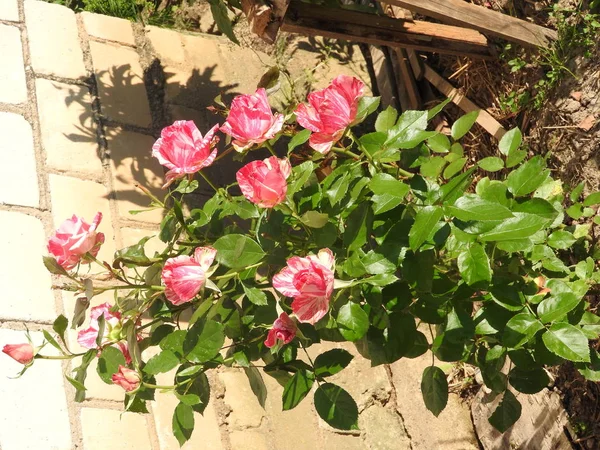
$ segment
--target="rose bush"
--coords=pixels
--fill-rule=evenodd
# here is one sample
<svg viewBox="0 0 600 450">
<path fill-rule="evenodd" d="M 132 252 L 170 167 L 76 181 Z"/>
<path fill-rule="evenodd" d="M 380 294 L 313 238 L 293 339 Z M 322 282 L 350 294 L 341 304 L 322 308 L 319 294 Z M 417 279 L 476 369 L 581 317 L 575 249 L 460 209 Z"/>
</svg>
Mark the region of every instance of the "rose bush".
<svg viewBox="0 0 600 450">
<path fill-rule="evenodd" d="M 600 204 L 600 192 L 582 198 L 583 183 L 566 193 L 561 182 L 554 180 L 543 155 L 529 157 L 518 129 L 509 131 L 500 141 L 498 154 L 472 163 L 459 142 L 475 122 L 477 112 L 464 115 L 453 125 L 450 136 L 427 130 L 429 120 L 445 107 L 445 102 L 430 111 L 407 111 L 400 115 L 390 107 L 378 113 L 373 127 L 364 120 L 378 109 L 378 98 L 362 97 L 363 83 L 348 77 L 338 77 L 329 88 L 309 95 L 309 105 L 293 105 L 280 113 L 271 112 L 264 89 L 235 99 L 221 131 L 228 135 L 226 153 L 236 149 L 239 158 L 252 158 L 252 150 L 266 147 L 274 156 L 249 162 L 237 174 L 238 185 L 216 186 L 201 169 L 220 162 L 213 147 L 217 125 L 203 136 L 191 122 L 177 122 L 163 131 L 152 152 L 167 169 L 167 184 L 179 180 L 178 185 L 162 199 L 151 196 L 151 208 L 165 209 L 158 237 L 167 245 L 163 252 L 147 256 L 143 247 L 148 238 L 117 252 L 112 263 L 97 260 L 100 215 L 89 225 L 74 215 L 51 239 L 45 265 L 79 296 L 71 327 L 82 328 L 90 301 L 101 292 L 114 291 L 114 303 L 91 308 L 89 325 L 78 333 L 78 341 L 87 351 L 73 352 L 65 336 L 69 320 L 61 315 L 54 324 L 54 334 L 44 331 L 45 340 L 65 357 L 79 362 L 68 379 L 83 401 L 87 367 L 95 357 L 101 380 L 123 387 L 126 411 L 144 412 L 156 389 L 174 393 L 179 402 L 173 417 L 173 432 L 182 445 L 192 434 L 195 411 L 203 413 L 211 394 L 206 373 L 220 365 L 243 367 L 259 400 L 264 403 L 265 387 L 258 367 L 284 385 L 282 409 L 294 408 L 314 389 L 315 410 L 328 424 L 340 429 L 357 429 L 358 409 L 348 392 L 327 380 L 350 364 L 353 355 L 339 348 L 311 358 L 306 349 L 321 341 L 351 341 L 374 366 L 433 352 L 433 360 L 470 363 L 478 368 L 486 386 L 502 399 L 489 421 L 502 432 L 519 419 L 521 408 L 513 392 L 537 393 L 550 383 L 546 368 L 570 360 L 588 379 L 600 380 L 600 356 L 588 343 L 600 335 L 600 318 L 590 310 L 587 296 L 600 279 L 596 263 L 600 250 L 590 230 L 600 221 L 595 205 Z M 422 391 L 425 405 L 436 416 L 445 408 L 449 387 L 443 369 L 433 364 L 423 372 Z M 198 188 L 200 180 L 216 191 L 203 206 L 185 213 L 180 199 Z M 28 367 L 37 359 L 50 358 L 28 344 L 6 346 L 3 351 Z M 96 263 L 107 273 L 93 276 L 80 268 L 82 263 Z M 156 386 L 155 375 L 173 372 L 172 385 Z M 143 350 L 155 346 L 153 357 L 145 358 Z"/>
</svg>

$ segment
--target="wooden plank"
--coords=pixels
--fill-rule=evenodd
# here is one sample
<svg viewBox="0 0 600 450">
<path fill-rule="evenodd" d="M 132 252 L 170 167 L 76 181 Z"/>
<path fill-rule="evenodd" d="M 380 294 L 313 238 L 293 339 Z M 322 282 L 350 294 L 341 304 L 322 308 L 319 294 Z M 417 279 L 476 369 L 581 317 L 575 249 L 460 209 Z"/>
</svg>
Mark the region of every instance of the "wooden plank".
<svg viewBox="0 0 600 450">
<path fill-rule="evenodd" d="M 250 24 L 252 31 L 268 43 L 274 43 L 282 22 L 287 10 L 290 0 L 272 0 L 268 3 L 263 0 L 241 0 L 242 10 L 246 16 Z"/>
<path fill-rule="evenodd" d="M 396 48 L 395 50 L 397 55 L 398 77 L 400 80 L 399 90 L 405 90 L 407 94 L 407 98 L 403 102 L 401 101 L 403 111 L 410 110 L 420 110 L 422 106 L 421 96 L 408 58 L 407 50 L 402 48 Z"/>
<path fill-rule="evenodd" d="M 429 82 L 454 103 L 467 113 L 476 110 L 480 111 L 477 121 L 478 124 L 498 140 L 502 138 L 506 132 L 503 126 L 484 109 L 481 108 L 470 100 L 451 84 L 436 72 L 428 65 L 424 63 L 424 76 Z"/>
<path fill-rule="evenodd" d="M 479 32 L 450 26 L 419 21 L 410 22 L 372 14 L 313 5 L 294 0 L 290 5 L 281 28 L 285 31 L 309 35 L 318 35 L 331 38 L 351 40 L 375 45 L 398 46 L 432 52 L 452 54 L 477 58 L 491 59 L 491 53 L 486 38 Z"/>
<path fill-rule="evenodd" d="M 449 24 L 468 27 L 489 34 L 501 37 L 507 40 L 527 46 L 536 46 L 549 47 L 549 41 L 557 39 L 557 32 L 489 9 L 460 0 L 386 0 L 387 3 L 393 4 L 441 21 Z"/>
</svg>

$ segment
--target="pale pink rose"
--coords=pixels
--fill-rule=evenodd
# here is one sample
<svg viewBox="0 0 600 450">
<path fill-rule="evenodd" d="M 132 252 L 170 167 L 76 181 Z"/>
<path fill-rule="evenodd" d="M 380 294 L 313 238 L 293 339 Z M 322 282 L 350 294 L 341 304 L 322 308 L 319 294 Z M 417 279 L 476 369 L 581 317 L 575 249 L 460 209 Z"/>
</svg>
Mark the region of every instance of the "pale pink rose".
<svg viewBox="0 0 600 450">
<path fill-rule="evenodd" d="M 300 104 L 295 111 L 298 123 L 305 128 L 312 131 L 308 144 L 319 153 L 325 154 L 330 151 L 334 143 L 341 139 L 346 128 L 355 121 L 358 107 L 358 102 L 364 91 L 365 85 L 356 78 L 344 75 L 340 75 L 333 80 L 330 86 L 322 90 L 313 92 L 308 95 L 308 104 Z"/>
<path fill-rule="evenodd" d="M 275 346 L 278 340 L 281 340 L 283 344 L 287 344 L 293 340 L 296 334 L 297 326 L 295 322 L 289 317 L 287 313 L 282 312 L 278 318 L 274 321 L 273 326 L 269 331 L 267 338 L 264 343 L 269 349 Z"/>
<path fill-rule="evenodd" d="M 90 225 L 83 218 L 73 215 L 71 219 L 65 220 L 50 238 L 47 247 L 48 251 L 64 269 L 69 270 L 76 266 L 79 262 L 89 263 L 85 256 L 88 252 L 95 257 L 105 239 L 104 234 L 96 231 L 102 219 L 102 213 L 98 212 Z"/>
<path fill-rule="evenodd" d="M 126 392 L 130 392 L 136 390 L 140 386 L 141 378 L 139 374 L 134 370 L 133 370 L 119 364 L 118 372 L 112 375 L 112 379 L 113 383 L 123 388 Z"/>
<path fill-rule="evenodd" d="M 283 114 L 273 114 L 267 98 L 265 88 L 260 88 L 254 94 L 244 95 L 239 95 L 233 99 L 228 117 L 225 123 L 220 128 L 223 133 L 227 134 L 233 138 L 233 146 L 240 153 L 255 144 L 260 144 L 275 137 L 278 132 L 282 129 L 284 118 Z"/>
<path fill-rule="evenodd" d="M 13 344 L 15 345 L 8 344 L 4 346 L 2 351 L 13 359 L 21 364 L 26 365 L 32 362 L 34 358 L 34 349 L 32 345 L 28 343 L 24 343 L 20 344 Z"/>
<path fill-rule="evenodd" d="M 244 196 L 250 201 L 261 207 L 267 208 L 271 208 L 285 200 L 287 191 L 287 179 L 290 175 L 291 171 L 291 165 L 287 159 L 281 159 L 273 156 L 261 161 L 259 160 L 251 162 L 243 167 L 237 172 L 236 177 L 241 190 Z"/>
<path fill-rule="evenodd" d="M 287 262 L 287 267 L 280 271 L 273 279 L 273 287 L 286 296 L 294 298 L 292 305 L 292 309 L 299 321 L 314 324 L 326 315 L 329 310 L 329 302 L 334 286 L 334 274 L 333 269 L 335 262 L 333 253 L 328 249 L 321 249 L 317 255 L 310 255 L 306 257 L 292 257 Z"/>
<path fill-rule="evenodd" d="M 161 137 L 154 144 L 152 148 L 152 156 L 156 157 L 161 164 L 169 169 L 166 175 L 166 182 L 163 188 L 167 187 L 175 180 L 183 177 L 187 174 L 193 174 L 211 165 L 217 154 L 217 150 L 213 148 L 218 140 L 215 136 L 216 131 L 220 128 L 216 125 L 208 131 L 204 137 L 192 121 L 177 121 L 172 125 L 165 128 L 161 131 Z"/>
<path fill-rule="evenodd" d="M 162 282 L 165 287 L 165 294 L 168 300 L 174 305 L 179 305 L 191 301 L 198 293 L 204 285 L 206 280 L 206 273 L 210 267 L 216 255 L 216 249 L 209 247 L 198 247 L 192 256 L 180 256 L 168 259 L 165 263 L 162 272 Z"/>
<path fill-rule="evenodd" d="M 98 320 L 100 316 L 104 315 L 105 325 L 101 343 L 102 342 L 108 341 L 108 336 L 114 327 L 120 324 L 121 316 L 119 312 L 111 313 L 112 304 L 104 303 L 91 309 L 90 318 L 90 325 L 87 329 L 79 330 L 77 340 L 82 347 L 90 349 L 95 349 L 99 347 L 96 343 L 99 331 L 99 325 Z"/>
</svg>

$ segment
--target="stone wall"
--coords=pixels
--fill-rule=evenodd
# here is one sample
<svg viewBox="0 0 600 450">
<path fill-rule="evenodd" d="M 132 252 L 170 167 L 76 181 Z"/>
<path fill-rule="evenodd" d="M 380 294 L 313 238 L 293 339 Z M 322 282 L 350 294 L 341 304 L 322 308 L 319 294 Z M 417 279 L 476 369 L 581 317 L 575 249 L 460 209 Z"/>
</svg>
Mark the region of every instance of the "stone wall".
<svg viewBox="0 0 600 450">
<path fill-rule="evenodd" d="M 2 162 L 0 181 L 0 283 L 4 289 L 0 305 L 0 344 L 23 342 L 26 327 L 38 343 L 58 313 L 71 318 L 75 304 L 72 294 L 51 290 L 52 280 L 42 263 L 46 239 L 63 220 L 75 213 L 90 220 L 98 210 L 105 214 L 101 229 L 107 238 L 99 256 L 109 260 L 114 251 L 155 233 L 161 212 L 130 215 L 128 211 L 145 208 L 147 200 L 135 186 L 137 182 L 160 194 L 164 170 L 149 154 L 160 129 L 175 119 L 194 119 L 202 131 L 216 120 L 205 109 L 221 91 L 229 99 L 236 93 L 253 91 L 260 77 L 273 62 L 267 54 L 235 46 L 216 36 L 184 34 L 87 13 L 77 15 L 67 8 L 33 0 L 0 0 L 0 155 Z M 453 395 L 448 409 L 437 420 L 425 410 L 420 398 L 420 376 L 429 359 L 402 361 L 388 367 L 372 368 L 359 356 L 335 380 L 352 393 L 360 405 L 360 432 L 338 433 L 319 420 L 309 398 L 293 411 L 281 412 L 281 386 L 266 376 L 269 394 L 264 411 L 253 396 L 243 371 L 225 370 L 212 374 L 213 397 L 203 417 L 197 415 L 195 434 L 184 448 L 229 450 L 362 449 L 477 449 L 468 409 Z M 87 400 L 81 404 L 73 402 L 74 390 L 61 375 L 71 369 L 67 363 L 39 360 L 21 379 L 7 379 L 19 372 L 18 364 L 0 354 L 0 446 L 1 450 L 50 449 L 178 449 L 170 430 L 175 399 L 159 393 L 149 415 L 121 414 L 123 393 L 117 386 L 104 385 L 92 372 L 87 381 Z M 319 53 L 306 42 L 294 49 L 286 62 L 300 77 L 305 70 L 319 65 L 313 83 L 323 86 L 337 73 L 361 74 L 361 61 L 335 59 L 320 65 Z M 155 237 L 147 243 L 148 250 L 160 249 L 161 243 Z M 68 333 L 73 350 L 77 348 L 74 331 Z M 93 302 L 111 301 L 111 297 L 101 294 Z M 157 382 L 170 383 L 166 373 Z"/>
</svg>

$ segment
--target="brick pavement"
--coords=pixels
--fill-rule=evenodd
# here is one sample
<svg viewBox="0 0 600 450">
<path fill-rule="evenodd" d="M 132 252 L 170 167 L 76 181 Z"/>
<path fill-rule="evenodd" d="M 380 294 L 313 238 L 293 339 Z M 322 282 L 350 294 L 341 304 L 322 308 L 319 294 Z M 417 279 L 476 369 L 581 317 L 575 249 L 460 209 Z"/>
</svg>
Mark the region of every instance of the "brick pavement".
<svg viewBox="0 0 600 450">
<path fill-rule="evenodd" d="M 33 0 L 0 0 L 0 157 L 3 163 L 0 173 L 0 255 L 0 282 L 4 288 L 0 309 L 0 344 L 21 342 L 26 327 L 38 343 L 59 312 L 71 317 L 75 302 L 71 293 L 51 291 L 51 278 L 42 263 L 46 239 L 62 221 L 74 212 L 90 220 L 97 210 L 105 214 L 101 228 L 107 239 L 99 256 L 109 260 L 115 250 L 154 233 L 161 216 L 155 212 L 131 216 L 128 210 L 144 208 L 148 200 L 132 185 L 138 181 L 153 190 L 160 190 L 164 171 L 150 155 L 150 148 L 160 129 L 176 118 L 193 118 L 203 130 L 209 125 L 205 108 L 221 90 L 231 98 L 234 93 L 251 92 L 271 61 L 267 55 L 234 47 L 226 39 L 205 35 L 190 35 L 133 24 L 127 21 L 88 13 L 76 14 L 64 7 Z M 281 413 L 281 386 L 268 378 L 269 394 L 265 410 L 257 403 L 242 372 L 226 369 L 212 375 L 213 397 L 203 417 L 197 416 L 195 435 L 184 448 L 229 450 L 364 449 L 426 449 L 419 441 L 412 442 L 409 436 L 422 430 L 396 392 L 403 372 L 410 375 L 412 365 L 370 369 L 367 362 L 357 357 L 338 382 L 354 395 L 361 409 L 360 432 L 340 435 L 319 420 L 309 400 L 292 411 Z M 74 390 L 61 376 L 70 369 L 67 362 L 40 361 L 19 380 L 7 379 L 19 371 L 18 364 L 0 354 L 0 450 L 53 449 L 175 449 L 179 446 L 171 434 L 171 417 L 175 402 L 169 395 L 158 394 L 150 415 L 121 414 L 123 393 L 119 388 L 102 383 L 92 372 L 87 380 L 88 398 L 84 403 L 74 403 Z M 462 449 L 476 448 L 470 421 L 459 414 L 449 414 L 444 427 L 458 429 Z M 322 86 L 339 72 L 354 74 L 356 67 L 335 62 L 320 69 Z M 303 49 L 289 63 L 300 71 L 315 65 L 318 55 Z M 147 243 L 147 249 L 160 249 L 161 244 L 156 238 Z M 415 399 L 421 394 L 415 391 L 397 390 Z M 435 445 L 435 435 L 430 434 L 426 445 Z M 68 340 L 76 346 L 72 330 Z M 107 301 L 100 295 L 94 302 Z M 433 415 L 426 418 L 434 426 Z"/>
</svg>

